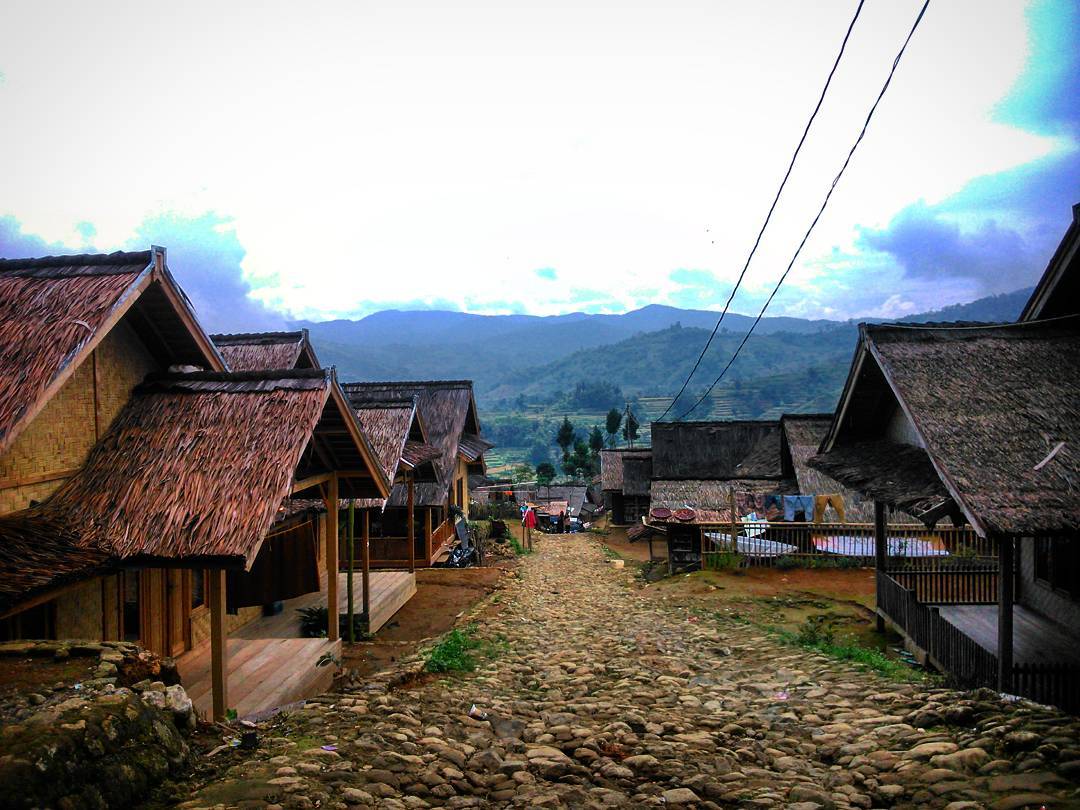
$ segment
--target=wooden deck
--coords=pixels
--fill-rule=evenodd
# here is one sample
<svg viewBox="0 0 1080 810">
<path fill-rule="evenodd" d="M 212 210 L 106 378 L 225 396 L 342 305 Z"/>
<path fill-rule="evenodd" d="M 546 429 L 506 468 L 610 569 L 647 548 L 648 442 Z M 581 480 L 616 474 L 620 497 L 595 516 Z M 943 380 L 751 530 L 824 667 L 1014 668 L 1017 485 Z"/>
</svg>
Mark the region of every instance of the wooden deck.
<svg viewBox="0 0 1080 810">
<path fill-rule="evenodd" d="M 1038 613 L 1016 603 L 1013 618 L 1014 660 L 1015 664 L 1036 664 L 1055 662 L 1080 666 L 1080 638 L 1069 634 L 1060 626 Z M 996 655 L 997 649 L 997 605 L 942 605 L 937 608 L 941 616 L 987 651 Z"/>
<path fill-rule="evenodd" d="M 340 658 L 341 642 L 332 643 L 323 638 L 300 638 L 299 609 L 311 606 L 325 606 L 326 592 L 314 592 L 284 602 L 283 610 L 278 615 L 261 617 L 231 633 L 227 643 L 229 707 L 235 709 L 240 717 L 262 712 L 325 692 L 331 685 L 336 668 L 332 666 L 317 667 L 316 662 L 327 651 Z M 374 571 L 370 573 L 372 633 L 382 627 L 416 592 L 415 575 L 405 571 Z M 181 681 L 201 716 L 208 717 L 211 711 L 210 644 L 206 642 L 176 659 Z M 354 609 L 359 613 L 362 608 L 362 577 L 358 570 L 354 575 Z M 341 614 L 347 610 L 346 573 L 339 574 L 339 607 Z"/>
<path fill-rule="evenodd" d="M 340 657 L 342 643 L 319 639 L 281 638 L 231 638 L 227 640 L 229 708 L 233 708 L 241 718 L 319 694 L 330 688 L 336 668 L 332 666 L 317 667 L 318 658 L 328 652 Z M 207 643 L 179 657 L 177 663 L 181 681 L 200 716 L 209 718 L 212 708 L 210 665 L 210 647 Z"/>
</svg>

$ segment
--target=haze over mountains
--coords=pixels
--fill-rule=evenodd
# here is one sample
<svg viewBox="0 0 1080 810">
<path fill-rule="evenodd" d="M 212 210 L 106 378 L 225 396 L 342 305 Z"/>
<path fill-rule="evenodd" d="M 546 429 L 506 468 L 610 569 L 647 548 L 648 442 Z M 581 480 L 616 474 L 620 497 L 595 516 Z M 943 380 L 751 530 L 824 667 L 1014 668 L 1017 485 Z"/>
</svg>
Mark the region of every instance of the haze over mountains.
<svg viewBox="0 0 1080 810">
<path fill-rule="evenodd" d="M 342 380 L 384 379 L 473 378 L 480 400 L 490 403 L 523 395 L 537 395 L 553 386 L 571 387 L 579 380 L 606 380 L 630 394 L 672 395 L 715 324 L 719 313 L 654 305 L 620 315 L 571 314 L 545 317 L 522 315 L 487 316 L 445 311 L 382 311 L 355 321 L 297 322 L 294 326 L 308 328 L 323 363 L 336 365 Z M 733 382 L 780 376 L 815 368 L 829 378 L 837 374 L 842 382 L 854 345 L 857 322 L 765 317 L 730 375 Z M 1030 288 L 899 319 L 905 322 L 942 321 L 1002 321 L 1015 319 L 1030 293 Z M 730 312 L 699 377 L 703 385 L 716 376 L 754 318 Z"/>
</svg>

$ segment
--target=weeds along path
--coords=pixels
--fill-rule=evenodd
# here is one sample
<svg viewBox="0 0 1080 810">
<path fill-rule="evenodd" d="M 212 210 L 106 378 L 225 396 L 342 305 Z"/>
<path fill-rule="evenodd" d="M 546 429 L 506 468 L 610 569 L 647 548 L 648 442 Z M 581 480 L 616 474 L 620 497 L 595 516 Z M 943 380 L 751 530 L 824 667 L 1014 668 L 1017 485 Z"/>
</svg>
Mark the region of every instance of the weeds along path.
<svg viewBox="0 0 1080 810">
<path fill-rule="evenodd" d="M 172 796 L 186 807 L 526 807 L 639 807 L 658 806 L 843 808 L 848 807 L 1022 807 L 1023 797 L 1050 804 L 1075 800 L 1080 753 L 1077 724 L 1048 710 L 1002 703 L 992 692 L 963 694 L 892 681 L 799 648 L 787 647 L 748 625 L 700 617 L 682 607 L 645 598 L 632 582 L 632 573 L 609 567 L 599 546 L 584 535 L 541 537 L 537 552 L 523 558 L 520 580 L 501 594 L 504 606 L 497 620 L 455 637 L 449 659 L 472 655 L 477 669 L 410 681 L 386 677 L 339 689 L 262 731 L 262 746 L 256 752 L 232 752 L 229 770 L 192 794 L 179 785 Z"/>
</svg>

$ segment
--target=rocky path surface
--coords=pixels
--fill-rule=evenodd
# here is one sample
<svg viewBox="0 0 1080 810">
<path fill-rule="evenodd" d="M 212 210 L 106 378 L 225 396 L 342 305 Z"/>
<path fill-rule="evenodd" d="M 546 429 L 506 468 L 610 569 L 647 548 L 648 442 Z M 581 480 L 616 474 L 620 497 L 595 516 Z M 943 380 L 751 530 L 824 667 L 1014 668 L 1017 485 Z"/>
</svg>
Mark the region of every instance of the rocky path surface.
<svg viewBox="0 0 1080 810">
<path fill-rule="evenodd" d="M 179 802 L 185 808 L 506 807 L 646 807 L 655 806 L 834 808 L 908 807 L 971 808 L 1080 807 L 1080 727 L 1074 720 L 1029 704 L 1003 703 L 991 692 L 959 693 L 888 681 L 805 650 L 784 646 L 749 624 L 701 618 L 683 607 L 650 599 L 631 582 L 631 574 L 606 565 L 600 547 L 584 535 L 540 539 L 538 553 L 524 559 L 519 579 L 502 592 L 500 616 L 477 630 L 496 650 L 474 673 L 420 683 L 400 682 L 401 673 L 419 664 L 404 662 L 397 672 L 325 695 L 263 734 L 258 751 L 226 753 L 236 759 L 226 774 Z M 468 716 L 474 703 L 488 719 Z"/>
</svg>

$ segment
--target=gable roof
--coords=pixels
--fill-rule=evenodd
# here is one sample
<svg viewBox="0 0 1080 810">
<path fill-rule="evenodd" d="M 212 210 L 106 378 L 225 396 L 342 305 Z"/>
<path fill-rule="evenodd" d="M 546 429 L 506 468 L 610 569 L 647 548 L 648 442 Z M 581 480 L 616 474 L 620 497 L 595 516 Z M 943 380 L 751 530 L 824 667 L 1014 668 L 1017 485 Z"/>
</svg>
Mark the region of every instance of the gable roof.
<svg viewBox="0 0 1080 810">
<path fill-rule="evenodd" d="M 653 478 L 671 480 L 712 480 L 781 478 L 780 457 L 780 423 L 776 421 L 742 421 L 672 422 L 652 422 Z"/>
<path fill-rule="evenodd" d="M 1072 207 L 1072 221 L 1020 316 L 1019 321 L 1028 321 L 1080 314 L 1080 202 Z"/>
<path fill-rule="evenodd" d="M 223 371 L 224 362 L 196 319 L 190 305 L 166 268 L 164 247 L 143 251 L 0 260 L 0 453 L 4 452 L 111 330 L 125 316 L 151 351 L 171 364 L 186 364 Z"/>
<path fill-rule="evenodd" d="M 158 374 L 147 378 L 92 450 L 83 468 L 41 504 L 0 519 L 0 605 L 27 597 L 27 591 L 56 586 L 58 578 L 73 576 L 64 560 L 73 555 L 84 566 L 100 567 L 110 561 L 181 561 L 216 566 L 249 567 L 285 499 L 303 480 L 329 470 L 348 473 L 341 487 L 359 497 L 384 497 L 388 489 L 379 470 L 364 466 L 370 450 L 344 426 L 351 416 L 330 371 L 307 370 L 241 373 Z M 343 431 L 351 436 L 351 449 L 340 440 Z"/>
<path fill-rule="evenodd" d="M 307 328 L 300 331 L 227 334 L 211 335 L 212 339 L 232 371 L 242 371 L 322 367 L 310 342 Z"/>
<path fill-rule="evenodd" d="M 859 490 L 873 494 L 877 482 L 896 477 L 889 500 L 922 497 L 924 510 L 931 510 L 932 493 L 944 491 L 981 535 L 993 532 L 1012 534 L 1066 531 L 1080 529 L 1080 506 L 1076 500 L 1080 455 L 1080 316 L 1015 324 L 912 326 L 861 324 L 859 347 L 834 420 L 819 455 L 808 463 Z M 890 402 L 895 402 L 915 433 L 915 442 L 884 445 Z M 937 490 L 927 474 L 931 468 L 938 481 Z"/>
<path fill-rule="evenodd" d="M 651 478 L 651 468 L 652 448 L 621 448 L 617 449 L 601 449 L 601 491 L 623 492 L 625 483 L 625 463 L 627 458 L 640 459 L 648 459 L 648 471 L 645 477 L 646 491 L 638 494 L 647 494 L 648 479 Z M 644 470 L 639 464 L 639 474 Z"/>
<path fill-rule="evenodd" d="M 361 407 L 366 402 L 416 397 L 427 435 L 427 443 L 436 448 L 440 453 L 434 460 L 437 482 L 417 483 L 413 486 L 416 506 L 436 506 L 445 503 L 451 485 L 461 442 L 466 433 L 481 434 L 471 380 L 446 381 L 358 382 L 345 383 L 343 387 L 353 407 Z M 388 505 L 399 506 L 406 503 L 406 486 L 399 484 L 394 487 L 388 500 Z"/>
<path fill-rule="evenodd" d="M 809 466 L 809 459 L 817 454 L 819 448 L 828 433 L 833 418 L 833 414 L 785 414 L 781 416 L 782 438 L 782 454 L 781 461 L 785 476 L 794 477 L 797 483 L 799 493 L 804 495 L 839 494 L 844 498 L 845 516 L 849 522 L 869 522 L 873 520 L 873 503 L 842 484 L 822 471 Z"/>
</svg>

